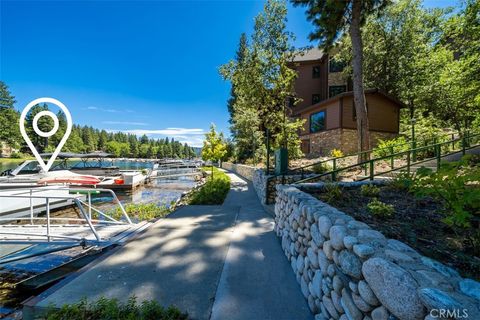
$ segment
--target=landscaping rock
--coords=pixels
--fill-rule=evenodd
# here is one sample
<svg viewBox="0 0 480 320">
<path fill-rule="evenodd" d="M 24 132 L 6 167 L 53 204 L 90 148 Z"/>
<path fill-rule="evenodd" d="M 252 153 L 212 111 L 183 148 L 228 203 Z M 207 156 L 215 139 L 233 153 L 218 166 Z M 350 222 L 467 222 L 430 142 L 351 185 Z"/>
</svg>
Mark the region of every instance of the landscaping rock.
<svg viewBox="0 0 480 320">
<path fill-rule="evenodd" d="M 338 312 L 342 314 L 345 312 L 341 304 L 341 293 L 338 293 L 334 291 L 332 291 L 331 294 L 331 298 L 334 305 Z"/>
<path fill-rule="evenodd" d="M 331 226 L 332 228 L 332 223 L 330 219 L 326 215 L 319 217 L 318 227 L 321 235 L 325 237 L 329 237 L 329 233 Z"/>
<path fill-rule="evenodd" d="M 339 255 L 339 264 L 342 271 L 348 275 L 349 275 L 357 279 L 361 278 L 362 271 L 361 273 L 362 264 L 358 257 L 351 253 L 351 252 L 344 250 Z"/>
<path fill-rule="evenodd" d="M 300 281 L 301 289 L 302 293 L 306 299 L 307 299 L 309 295 L 309 291 L 308 286 L 306 282 L 303 277 L 302 277 Z"/>
<path fill-rule="evenodd" d="M 414 260 L 413 258 L 406 254 L 401 252 L 388 249 L 385 250 L 385 255 L 391 260 L 394 262 L 413 262 Z"/>
<path fill-rule="evenodd" d="M 366 282 L 362 280 L 358 284 L 358 291 L 360 295 L 366 302 L 372 306 L 378 306 L 380 303 L 375 295 L 369 286 Z"/>
<path fill-rule="evenodd" d="M 325 241 L 323 246 L 323 250 L 326 256 L 329 260 L 332 260 L 333 258 L 333 248 L 330 241 Z"/>
<path fill-rule="evenodd" d="M 381 306 L 373 310 L 371 314 L 372 320 L 388 320 L 389 315 L 388 311 L 385 307 Z"/>
<path fill-rule="evenodd" d="M 389 311 L 402 320 L 419 320 L 424 318 L 426 312 L 417 292 L 417 284 L 410 274 L 396 265 L 390 262 L 380 258 L 372 258 L 363 263 L 362 272 L 367 283 L 375 294 L 378 299 Z"/>
<path fill-rule="evenodd" d="M 319 266 L 321 270 L 323 275 L 327 275 L 327 272 L 329 264 L 330 264 L 327 257 L 323 251 L 318 251 L 317 255 L 318 255 Z"/>
<path fill-rule="evenodd" d="M 363 319 L 363 315 L 362 313 L 357 307 L 354 303 L 351 296 L 349 292 L 344 288 L 342 291 L 341 304 L 344 310 L 346 315 L 349 320 L 361 320 Z"/>
<path fill-rule="evenodd" d="M 303 273 L 304 265 L 304 257 L 301 255 L 299 255 L 296 262 L 296 266 L 297 272 L 302 273 Z"/>
<path fill-rule="evenodd" d="M 357 244 L 353 246 L 353 250 L 355 254 L 361 258 L 368 258 L 374 254 L 374 248 L 368 245 L 362 244 Z"/>
<path fill-rule="evenodd" d="M 340 316 L 334 305 L 332 301 L 329 297 L 324 296 L 322 300 L 323 304 L 329 313 L 334 319 L 338 319 Z"/>
<path fill-rule="evenodd" d="M 323 245 L 324 239 L 319 230 L 317 224 L 313 224 L 310 231 L 313 242 L 319 247 L 320 247 Z"/>
<path fill-rule="evenodd" d="M 334 291 L 335 291 L 340 294 L 343 287 L 344 286 L 342 281 L 339 276 L 335 275 L 333 278 L 332 284 Z"/>
<path fill-rule="evenodd" d="M 421 256 L 421 260 L 423 264 L 430 267 L 434 269 L 442 274 L 447 277 L 458 278 L 460 277 L 459 273 L 453 269 L 442 264 L 441 263 L 429 258 Z"/>
<path fill-rule="evenodd" d="M 312 282 L 313 292 L 315 297 L 320 298 L 322 295 L 321 289 L 322 287 L 322 276 L 321 271 L 317 270 L 314 275 Z"/>
<path fill-rule="evenodd" d="M 459 283 L 460 291 L 463 293 L 478 300 L 480 300 L 480 283 L 475 281 L 471 279 L 464 279 Z"/>
<path fill-rule="evenodd" d="M 317 269 L 319 266 L 318 259 L 317 255 L 311 247 L 307 249 L 307 255 L 311 264 L 313 268 Z"/>
<path fill-rule="evenodd" d="M 358 308 L 359 309 L 364 312 L 369 312 L 372 308 L 369 304 L 364 301 L 360 296 L 356 294 L 352 294 L 352 298 L 355 304 Z"/>
<path fill-rule="evenodd" d="M 422 302 L 429 310 L 434 309 L 443 309 L 452 311 L 461 309 L 462 308 L 461 304 L 454 299 L 446 293 L 440 290 L 432 288 L 424 288 L 419 290 L 419 295 Z"/>
<path fill-rule="evenodd" d="M 352 246 L 358 243 L 358 239 L 355 237 L 351 236 L 347 236 L 343 238 L 344 245 L 346 248 L 351 250 L 354 247 Z"/>
<path fill-rule="evenodd" d="M 343 239 L 347 234 L 346 228 L 343 226 L 334 225 L 336 226 L 331 227 L 329 232 L 330 240 L 331 244 L 334 249 L 339 250 L 343 249 L 344 247 Z"/>
</svg>

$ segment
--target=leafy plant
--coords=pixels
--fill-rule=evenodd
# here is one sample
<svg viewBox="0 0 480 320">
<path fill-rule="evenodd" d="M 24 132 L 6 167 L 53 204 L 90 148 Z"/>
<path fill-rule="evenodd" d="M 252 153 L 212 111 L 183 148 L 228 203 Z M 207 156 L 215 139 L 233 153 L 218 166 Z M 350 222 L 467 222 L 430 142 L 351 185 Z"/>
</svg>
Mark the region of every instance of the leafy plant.
<svg viewBox="0 0 480 320">
<path fill-rule="evenodd" d="M 364 184 L 366 185 L 362 185 L 360 189 L 361 189 L 361 195 L 365 197 L 377 197 L 379 194 L 380 190 L 377 186 L 370 184 Z"/>
<path fill-rule="evenodd" d="M 344 154 L 341 150 L 337 149 L 332 149 L 330 152 L 330 156 L 336 158 L 345 156 L 344 155 Z"/>
<path fill-rule="evenodd" d="M 334 201 L 339 200 L 342 198 L 342 191 L 341 187 L 337 184 L 333 183 L 325 183 L 323 192 L 325 201 L 329 203 Z"/>
<path fill-rule="evenodd" d="M 393 149 L 393 153 L 397 153 L 408 150 L 411 147 L 409 143 L 407 142 L 403 136 L 401 136 L 396 138 L 387 140 L 382 140 L 380 139 L 376 147 L 373 152 L 373 157 L 376 158 L 381 157 L 385 157 L 391 155 Z"/>
<path fill-rule="evenodd" d="M 418 196 L 431 196 L 444 201 L 447 207 L 444 220 L 447 224 L 464 228 L 470 228 L 474 227 L 478 228 L 480 219 L 480 166 L 471 163 L 471 158 L 467 157 L 458 162 L 442 163 L 441 168 L 436 172 L 432 172 L 428 170 L 422 170 L 417 172 L 418 177 L 411 190 Z"/>
<path fill-rule="evenodd" d="M 397 173 L 391 181 L 389 185 L 391 187 L 398 190 L 405 190 L 409 191 L 414 183 L 415 179 L 415 173 L 409 173 L 406 171 L 402 171 Z"/>
<path fill-rule="evenodd" d="M 193 191 L 189 198 L 189 204 L 196 205 L 213 205 L 222 204 L 227 195 L 227 194 L 230 189 L 230 179 L 224 172 L 214 168 L 215 175 L 209 177 L 207 181 L 200 189 Z"/>
<path fill-rule="evenodd" d="M 330 165 L 325 162 L 323 163 L 318 163 L 312 166 L 312 169 L 314 173 L 318 174 L 322 174 L 330 171 L 333 169 L 331 165 Z"/>
<path fill-rule="evenodd" d="M 367 208 L 370 213 L 376 216 L 385 217 L 389 217 L 393 215 L 395 211 L 393 205 L 387 204 L 375 198 L 374 198 L 367 204 Z"/>
<path fill-rule="evenodd" d="M 135 296 L 131 296 L 126 303 L 122 303 L 115 299 L 109 299 L 102 297 L 96 301 L 90 302 L 85 298 L 74 304 L 66 304 L 56 309 L 54 305 L 50 305 L 46 312 L 41 319 L 50 320 L 97 320 L 102 319 L 129 320 L 133 319 L 144 320 L 183 320 L 188 319 L 188 315 L 182 312 L 177 308 L 173 306 L 166 308 L 162 307 L 158 302 L 152 300 L 144 301 L 140 304 L 137 303 Z"/>
</svg>

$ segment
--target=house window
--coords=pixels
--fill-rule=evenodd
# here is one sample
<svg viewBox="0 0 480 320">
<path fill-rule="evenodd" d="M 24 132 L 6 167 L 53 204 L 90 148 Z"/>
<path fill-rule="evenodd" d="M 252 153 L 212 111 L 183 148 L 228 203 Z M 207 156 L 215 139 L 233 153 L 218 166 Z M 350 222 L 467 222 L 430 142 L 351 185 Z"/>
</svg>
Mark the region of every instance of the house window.
<svg viewBox="0 0 480 320">
<path fill-rule="evenodd" d="M 342 72 L 345 66 L 345 63 L 341 61 L 336 60 L 332 58 L 329 62 L 329 72 L 333 73 L 334 72 Z"/>
<path fill-rule="evenodd" d="M 312 71 L 312 77 L 315 78 L 320 78 L 320 66 L 313 66 Z"/>
<path fill-rule="evenodd" d="M 316 103 L 320 102 L 321 98 L 320 100 L 320 94 L 313 94 L 312 97 L 312 104 L 316 104 Z"/>
<path fill-rule="evenodd" d="M 325 111 L 321 111 L 310 115 L 310 132 L 313 133 L 325 130 Z"/>
<path fill-rule="evenodd" d="M 330 98 L 335 96 L 344 92 L 346 92 L 346 85 L 342 85 L 338 86 L 329 86 L 329 96 Z"/>
</svg>

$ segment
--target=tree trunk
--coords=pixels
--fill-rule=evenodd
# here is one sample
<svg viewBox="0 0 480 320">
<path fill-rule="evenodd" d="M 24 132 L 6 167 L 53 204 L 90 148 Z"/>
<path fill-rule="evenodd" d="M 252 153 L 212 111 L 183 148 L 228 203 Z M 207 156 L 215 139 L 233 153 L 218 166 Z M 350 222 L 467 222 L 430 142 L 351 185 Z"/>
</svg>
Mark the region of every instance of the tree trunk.
<svg viewBox="0 0 480 320">
<path fill-rule="evenodd" d="M 356 117 L 358 136 L 358 151 L 370 150 L 369 127 L 363 82 L 363 47 L 361 31 L 362 0 L 353 0 L 352 9 L 352 18 L 350 28 L 350 33 L 352 44 L 352 55 L 353 87 L 354 103 L 356 111 Z M 368 159 L 370 155 L 367 154 L 359 156 L 359 161 L 363 161 Z"/>
</svg>

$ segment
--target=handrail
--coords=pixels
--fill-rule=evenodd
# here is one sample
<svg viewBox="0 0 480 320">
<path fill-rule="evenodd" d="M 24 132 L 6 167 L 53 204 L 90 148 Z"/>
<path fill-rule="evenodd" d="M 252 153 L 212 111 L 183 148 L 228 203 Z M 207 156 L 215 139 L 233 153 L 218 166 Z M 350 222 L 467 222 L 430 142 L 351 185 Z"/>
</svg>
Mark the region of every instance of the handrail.
<svg viewBox="0 0 480 320">
<path fill-rule="evenodd" d="M 433 159 L 437 159 L 437 169 L 440 165 L 441 158 L 456 153 L 461 152 L 465 155 L 465 151 L 472 148 L 480 145 L 480 142 L 472 146 L 468 140 L 480 136 L 479 132 L 475 134 L 461 137 L 457 139 L 411 149 L 390 154 L 386 156 L 380 157 L 364 161 L 351 165 L 333 170 L 294 182 L 294 184 L 302 183 L 317 179 L 331 175 L 334 182 L 338 174 L 339 173 L 357 167 L 364 168 L 367 174 L 367 164 L 369 167 L 369 175 L 366 177 L 359 180 L 372 179 L 376 176 L 405 168 L 410 172 L 410 167 L 414 164 L 422 163 Z M 383 171 L 375 174 L 374 169 L 374 163 L 377 161 L 382 161 L 387 159 L 391 160 L 391 170 L 387 171 Z M 413 155 L 420 151 L 429 150 L 434 147 L 434 156 L 420 161 L 414 160 L 412 164 Z M 441 147 L 445 145 L 450 145 L 455 146 L 455 142 L 458 142 L 462 140 L 461 149 L 442 155 L 441 152 Z M 407 165 L 395 168 L 393 160 L 396 157 L 403 156 L 407 154 Z"/>
<path fill-rule="evenodd" d="M 375 148 L 371 149 L 350 154 L 344 155 L 340 157 L 332 157 L 316 162 L 303 166 L 291 169 L 287 169 L 287 172 L 275 174 L 271 177 L 276 177 L 291 174 L 299 171 L 303 173 L 305 169 L 332 161 L 335 168 L 336 162 L 343 159 L 362 155 L 385 150 L 391 150 L 396 147 L 403 146 L 410 144 L 414 145 L 414 147 L 410 149 L 415 149 L 417 145 L 422 144 L 421 141 L 415 140 L 407 140 L 405 145 L 400 143 L 392 146 L 381 148 Z M 450 136 L 453 137 L 456 135 L 461 135 L 461 133 L 457 132 L 455 133 L 448 133 L 436 136 L 437 141 L 440 137 Z M 453 139 L 447 141 L 452 144 Z M 425 145 L 428 141 L 428 139 L 424 141 Z M 456 139 L 461 139 L 460 137 Z M 477 133 L 472 134 L 476 135 Z"/>
<path fill-rule="evenodd" d="M 31 189 L 22 194 L 11 195 L 7 194 L 0 194 L 0 198 L 13 198 L 30 199 L 30 218 L 0 218 L 0 221 L 25 220 L 30 220 L 32 226 L 34 220 L 46 220 L 46 234 L 27 232 L 20 233 L 20 235 L 31 236 L 46 237 L 47 242 L 50 242 L 54 238 L 65 238 L 75 240 L 84 240 L 77 237 L 52 234 L 50 229 L 51 227 L 51 220 L 85 221 L 97 241 L 101 241 L 101 238 L 94 226 L 92 222 L 106 224 L 125 224 L 115 219 L 95 208 L 91 204 L 91 194 L 103 192 L 110 193 L 121 209 L 123 215 L 127 221 L 127 225 L 132 223 L 122 204 L 114 192 L 109 189 L 97 189 L 77 188 L 73 189 L 65 188 L 43 188 L 39 189 Z M 67 200 L 73 200 L 84 218 L 82 219 L 55 217 L 50 217 L 50 199 Z M 33 204 L 32 199 L 45 199 L 46 218 L 33 217 Z M 33 192 L 54 191 L 58 191 L 60 190 L 67 190 L 70 192 L 76 192 L 77 194 L 70 194 L 62 196 L 56 195 L 38 195 Z M 92 209 L 110 221 L 103 221 L 95 219 L 92 219 L 91 211 Z M 88 204 L 79 199 L 78 193 L 86 193 L 88 197 Z M 0 234 L 19 234 L 18 232 L 7 232 L 0 230 Z M 88 214 L 84 208 L 84 204 L 88 209 Z"/>
</svg>

